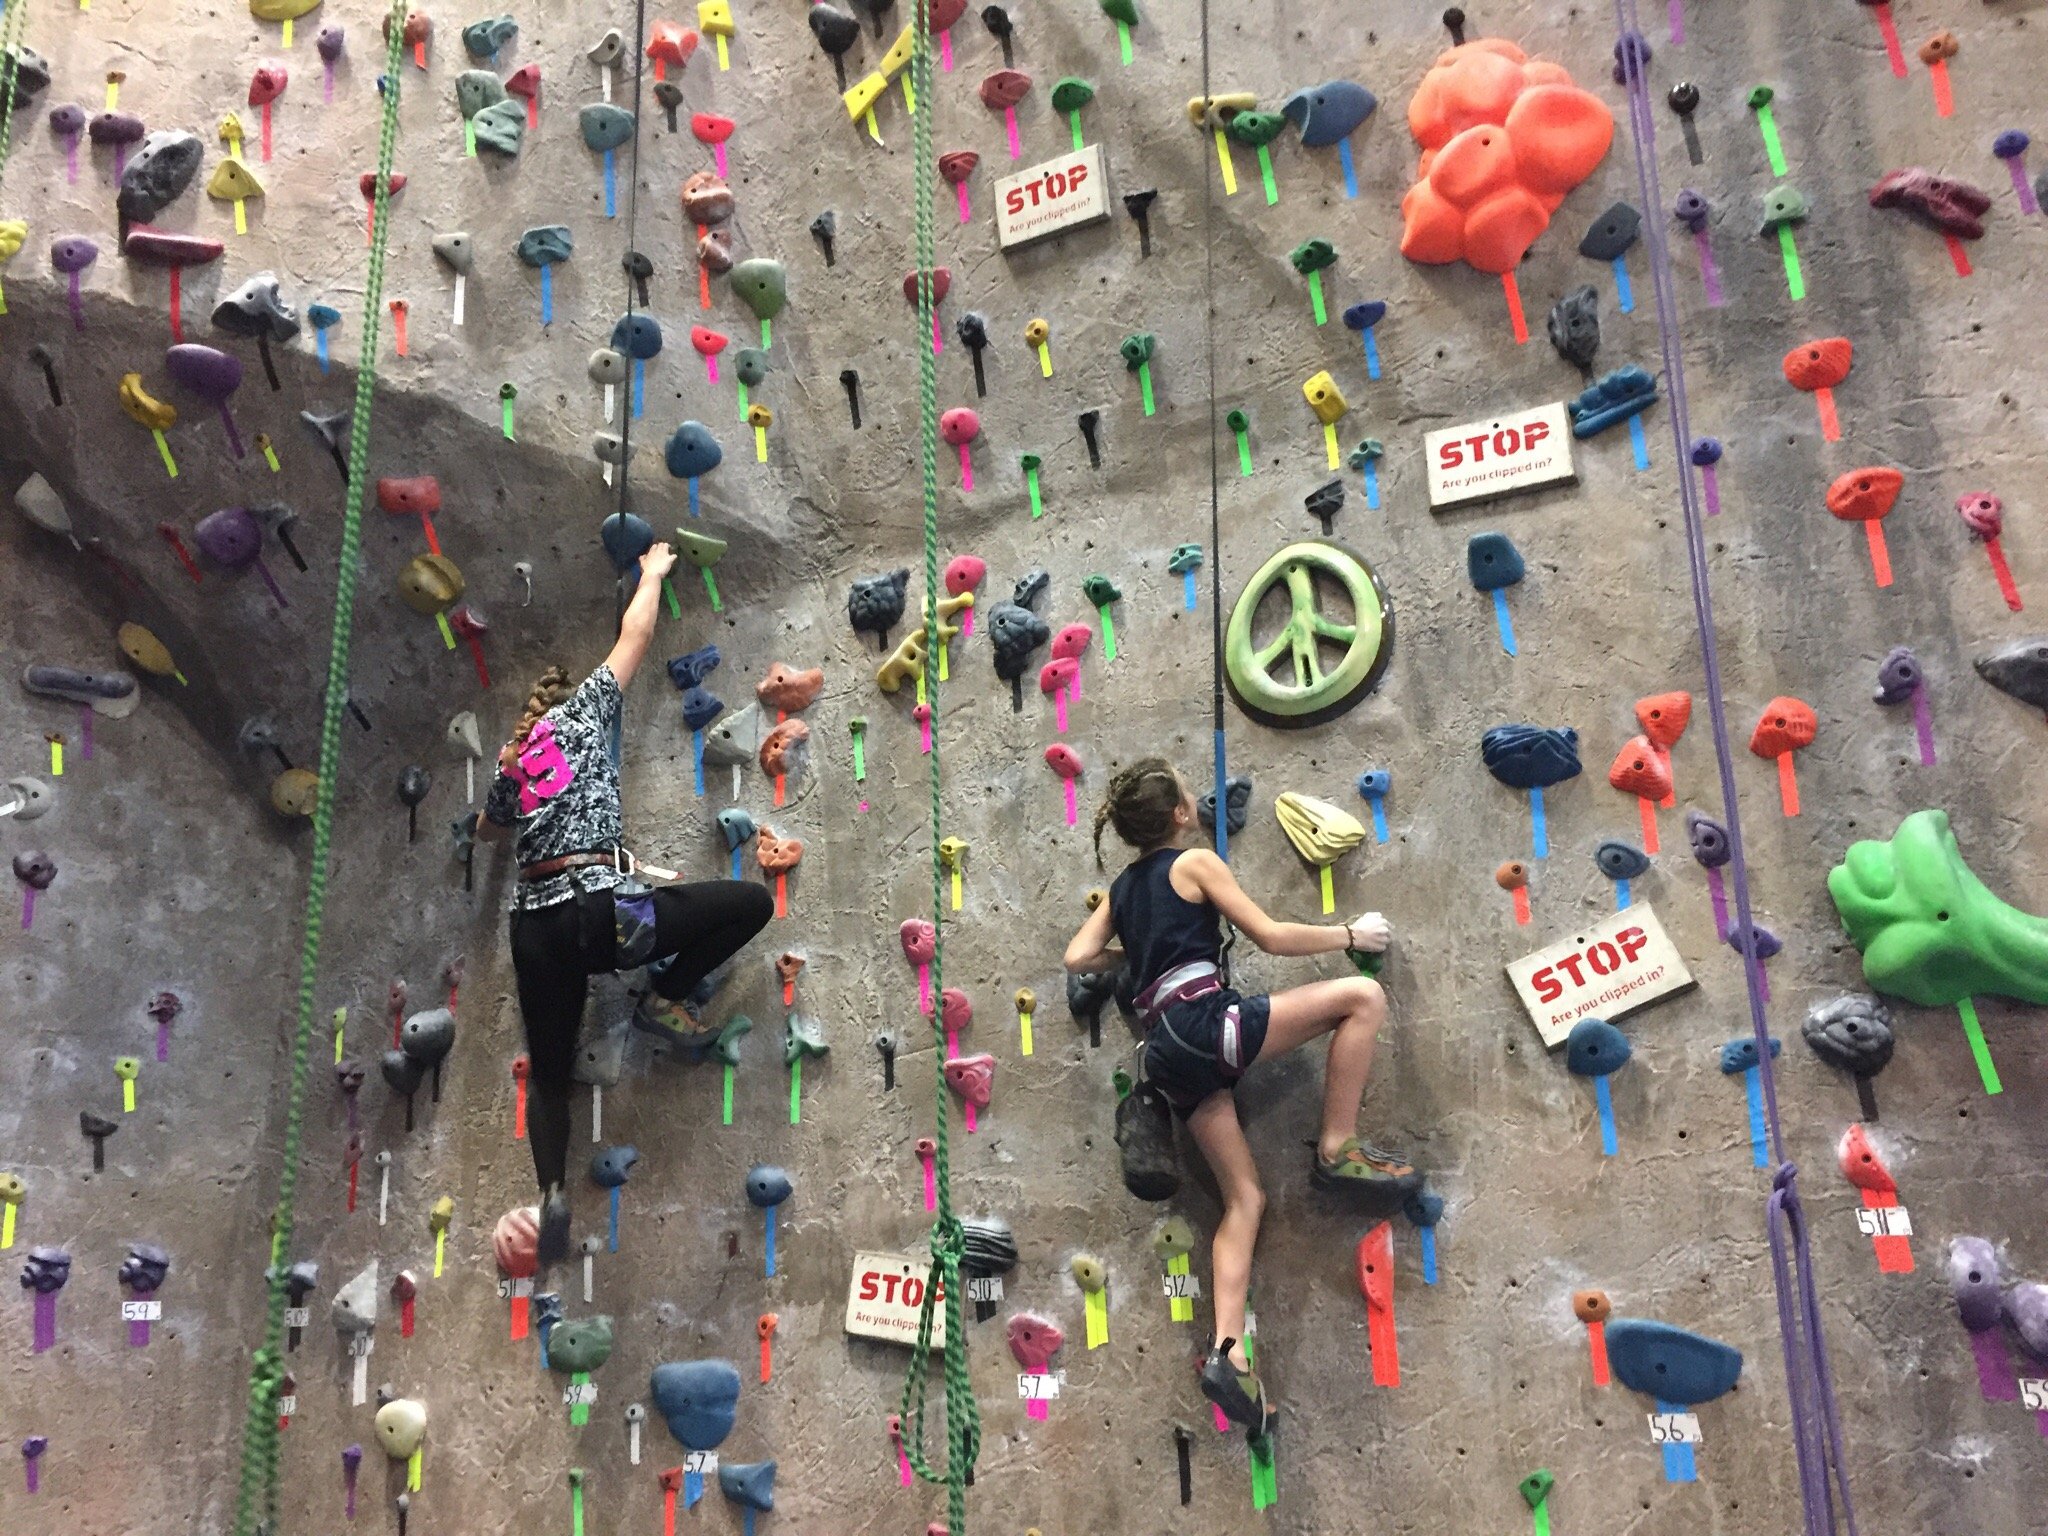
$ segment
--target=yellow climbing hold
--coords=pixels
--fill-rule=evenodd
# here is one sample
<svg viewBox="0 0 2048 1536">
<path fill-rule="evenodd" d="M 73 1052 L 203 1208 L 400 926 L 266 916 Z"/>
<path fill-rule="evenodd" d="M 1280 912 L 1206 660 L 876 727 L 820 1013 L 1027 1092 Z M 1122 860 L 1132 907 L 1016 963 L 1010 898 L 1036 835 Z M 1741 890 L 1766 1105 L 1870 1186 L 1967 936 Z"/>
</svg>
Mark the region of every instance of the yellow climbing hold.
<svg viewBox="0 0 2048 1536">
<path fill-rule="evenodd" d="M 141 375 L 134 371 L 121 376 L 118 391 L 120 406 L 137 423 L 152 431 L 164 431 L 175 425 L 178 416 L 175 407 L 148 394 L 143 387 Z"/>
<path fill-rule="evenodd" d="M 1365 828 L 1347 812 L 1322 800 L 1289 791 L 1280 795 L 1276 802 L 1276 814 L 1283 830 L 1294 847 L 1308 863 L 1324 868 L 1363 842 L 1366 835 Z"/>
<path fill-rule="evenodd" d="M 887 90 L 889 82 L 885 75 L 878 72 L 863 77 L 843 93 L 842 99 L 847 109 L 850 119 L 857 122 L 869 114 Z"/>
<path fill-rule="evenodd" d="M 170 652 L 152 631 L 131 621 L 120 625 L 117 631 L 117 643 L 122 651 L 136 666 L 153 675 L 173 677 L 182 683 L 186 680 L 177 667 Z"/>
<path fill-rule="evenodd" d="M 713 36 L 723 35 L 728 36 L 736 35 L 735 20 L 728 0 L 700 0 L 697 10 L 700 31 Z"/>
<path fill-rule="evenodd" d="M 1331 374 L 1325 369 L 1314 374 L 1303 385 L 1304 396 L 1321 423 L 1332 426 L 1348 412 L 1348 404 Z"/>
<path fill-rule="evenodd" d="M 293 20 L 309 13 L 321 4 L 323 0 L 249 0 L 250 11 L 258 19 L 281 22 Z"/>
<path fill-rule="evenodd" d="M 0 261 L 8 260 L 18 253 L 26 240 L 29 226 L 25 220 L 0 220 Z"/>
<path fill-rule="evenodd" d="M 913 28 L 906 26 L 879 63 L 879 68 L 884 75 L 892 78 L 910 63 L 914 51 Z"/>
<path fill-rule="evenodd" d="M 280 814 L 296 817 L 312 816 L 318 798 L 319 778 L 315 773 L 300 767 L 280 772 L 272 782 L 269 793 L 272 805 Z"/>
<path fill-rule="evenodd" d="M 239 202 L 264 196 L 264 190 L 260 182 L 247 166 L 235 159 L 223 159 L 209 178 L 207 189 L 209 196 L 219 200 Z"/>
</svg>

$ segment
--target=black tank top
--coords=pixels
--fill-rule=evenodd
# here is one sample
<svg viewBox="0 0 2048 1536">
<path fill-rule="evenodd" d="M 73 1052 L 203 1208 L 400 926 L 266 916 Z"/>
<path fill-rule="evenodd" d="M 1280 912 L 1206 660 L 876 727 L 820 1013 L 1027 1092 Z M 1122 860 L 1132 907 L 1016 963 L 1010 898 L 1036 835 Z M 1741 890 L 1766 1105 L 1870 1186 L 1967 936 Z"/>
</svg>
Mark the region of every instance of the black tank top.
<svg viewBox="0 0 2048 1536">
<path fill-rule="evenodd" d="M 1113 882 L 1110 894 L 1113 925 L 1124 950 L 1135 990 L 1141 992 L 1174 968 L 1195 961 L 1217 962 L 1222 948 L 1218 911 L 1206 901 L 1190 902 L 1178 894 L 1170 884 L 1170 871 L 1183 850 L 1166 848 L 1144 855 L 1127 867 Z"/>
</svg>

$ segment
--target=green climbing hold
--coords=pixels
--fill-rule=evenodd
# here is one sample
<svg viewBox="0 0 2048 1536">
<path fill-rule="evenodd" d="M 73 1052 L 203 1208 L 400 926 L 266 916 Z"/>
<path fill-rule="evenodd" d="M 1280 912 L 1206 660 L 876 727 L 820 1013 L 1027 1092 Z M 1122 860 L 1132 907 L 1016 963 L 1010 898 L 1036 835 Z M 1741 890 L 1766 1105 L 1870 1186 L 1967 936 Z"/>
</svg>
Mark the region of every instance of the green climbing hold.
<svg viewBox="0 0 2048 1536">
<path fill-rule="evenodd" d="M 1234 433 L 1242 433 L 1248 430 L 1249 422 L 1247 414 L 1242 409 L 1234 409 L 1226 414 L 1225 421 L 1228 428 Z"/>
<path fill-rule="evenodd" d="M 548 1364 L 552 1370 L 571 1373 L 591 1373 L 602 1367 L 611 1355 L 614 1344 L 614 1325 L 611 1316 L 598 1314 L 555 1325 L 548 1335 Z"/>
<path fill-rule="evenodd" d="M 1532 1510 L 1542 1506 L 1555 1484 L 1554 1476 L 1548 1469 L 1538 1469 L 1522 1479 L 1518 1486 L 1521 1496 Z"/>
<path fill-rule="evenodd" d="M 1304 540 L 1282 547 L 1253 573 L 1230 612 L 1224 642 L 1226 679 L 1233 696 L 1249 717 L 1265 725 L 1291 729 L 1327 721 L 1350 709 L 1377 686 L 1390 660 L 1394 631 L 1393 615 L 1380 579 L 1360 556 L 1334 541 Z M 1326 597 L 1340 598 L 1342 604 L 1326 615 L 1320 605 Z M 1342 651 L 1334 665 L 1327 664 L 1326 650 Z M 1271 621 L 1285 612 L 1276 630 Z"/>
<path fill-rule="evenodd" d="M 1057 81 L 1051 93 L 1051 103 L 1054 109 L 1061 112 L 1075 112 L 1086 106 L 1095 98 L 1095 88 L 1086 80 L 1069 76 Z"/>
<path fill-rule="evenodd" d="M 501 99 L 483 108 L 472 120 L 477 146 L 507 156 L 516 156 L 521 149 L 525 127 L 525 107 L 520 101 Z"/>
<path fill-rule="evenodd" d="M 1128 26 L 1137 26 L 1139 19 L 1134 0 L 1099 0 L 1102 11 L 1112 19 L 1123 23 Z"/>
<path fill-rule="evenodd" d="M 816 1059 L 829 1053 L 830 1047 L 824 1037 L 823 1026 L 817 1019 L 791 1011 L 786 1016 L 783 1049 L 784 1064 L 788 1066 L 806 1057 Z"/>
<path fill-rule="evenodd" d="M 738 1066 L 740 1058 L 740 1042 L 753 1028 L 753 1021 L 745 1014 L 736 1014 L 721 1028 L 710 1048 L 710 1053 L 726 1064 L 732 1066 Z"/>
<path fill-rule="evenodd" d="M 1169 558 L 1168 569 L 1171 574 L 1187 574 L 1201 567 L 1205 558 L 1202 546 L 1196 543 L 1185 543 L 1175 547 Z"/>
<path fill-rule="evenodd" d="M 1747 94 L 1746 103 L 1751 110 L 1757 110 L 1769 104 L 1774 98 L 1774 90 L 1766 85 L 1758 85 Z"/>
<path fill-rule="evenodd" d="M 763 258 L 753 258 L 736 264 L 731 270 L 730 281 L 733 289 L 759 320 L 771 320 L 783 310 L 787 300 L 787 273 L 780 261 Z"/>
<path fill-rule="evenodd" d="M 457 75 L 455 87 L 459 111 L 465 119 L 474 119 L 486 107 L 507 99 L 502 83 L 494 73 L 482 70 L 466 70 Z"/>
<path fill-rule="evenodd" d="M 1781 184 L 1767 193 L 1763 201 L 1762 233 L 1769 233 L 1784 226 L 1805 220 L 1809 213 L 1809 202 L 1799 190 L 1787 184 Z"/>
<path fill-rule="evenodd" d="M 1036 471 L 1042 467 L 1043 461 L 1040 455 L 1032 453 L 1021 454 L 1020 462 L 1022 469 L 1028 474 Z"/>
<path fill-rule="evenodd" d="M 1084 597 L 1091 606 L 1101 608 L 1121 599 L 1123 595 L 1120 588 L 1105 574 L 1093 574 L 1084 579 L 1082 586 Z"/>
<path fill-rule="evenodd" d="M 1226 133 L 1233 141 L 1255 148 L 1264 147 L 1278 137 L 1287 123 L 1282 114 L 1258 111 L 1242 111 L 1231 118 L 1226 126 Z"/>
<path fill-rule="evenodd" d="M 1290 253 L 1289 259 L 1296 271 L 1305 276 L 1332 266 L 1337 259 L 1334 247 L 1329 241 L 1318 238 L 1303 242 Z"/>
<path fill-rule="evenodd" d="M 1120 342 L 1119 351 L 1128 371 L 1136 371 L 1147 364 L 1152 359 L 1156 345 L 1156 338 L 1150 333 L 1133 333 Z"/>
<path fill-rule="evenodd" d="M 1863 841 L 1852 844 L 1828 877 L 1829 892 L 1854 945 L 1863 953 L 1865 979 L 1875 991 L 1926 1007 L 1949 1007 L 1978 995 L 1996 995 L 2048 1006 L 2048 920 L 2019 910 L 1994 895 L 1966 866 L 1944 810 L 1928 809 L 1909 814 L 1889 842 Z"/>
</svg>

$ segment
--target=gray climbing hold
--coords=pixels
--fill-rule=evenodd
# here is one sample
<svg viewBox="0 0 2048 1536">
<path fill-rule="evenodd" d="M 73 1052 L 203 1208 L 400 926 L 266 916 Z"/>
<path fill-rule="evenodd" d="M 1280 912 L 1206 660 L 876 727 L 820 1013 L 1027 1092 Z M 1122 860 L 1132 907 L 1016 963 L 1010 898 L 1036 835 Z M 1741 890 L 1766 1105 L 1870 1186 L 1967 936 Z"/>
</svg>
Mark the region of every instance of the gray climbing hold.
<svg viewBox="0 0 2048 1536">
<path fill-rule="evenodd" d="M 1230 776 L 1225 780 L 1224 791 L 1225 823 L 1227 831 L 1233 835 L 1242 832 L 1246 823 L 1252 780 L 1243 776 Z M 1215 828 L 1216 794 L 1213 788 L 1197 801 L 1197 814 L 1200 824 L 1212 833 Z"/>
<path fill-rule="evenodd" d="M 2023 1282 L 2012 1287 L 2004 1298 L 2004 1313 L 2028 1353 L 2038 1360 L 2048 1360 L 2048 1286 L 2032 1282 Z"/>
<path fill-rule="evenodd" d="M 29 665 L 23 673 L 23 686 L 32 694 L 89 705 L 95 713 L 114 718 L 123 718 L 132 713 L 141 698 L 136 679 L 126 672 L 90 672 L 61 666 Z"/>
<path fill-rule="evenodd" d="M 344 1335 L 358 1335 L 370 1332 L 376 1326 L 380 1291 L 378 1280 L 378 1261 L 374 1259 L 335 1294 L 330 1307 L 330 1315 L 337 1330 Z"/>
<path fill-rule="evenodd" d="M 1825 1063 L 1859 1078 L 1874 1078 L 1892 1059 L 1895 1043 L 1891 1018 L 1884 1004 L 1873 996 L 1847 995 L 1812 1005 L 1802 1026 L 1802 1036 L 1815 1054 Z"/>
<path fill-rule="evenodd" d="M 515 253 L 520 261 L 531 267 L 544 267 L 568 260 L 574 249 L 573 235 L 565 225 L 531 227 L 523 232 L 515 247 Z"/>
<path fill-rule="evenodd" d="M 603 386 L 616 386 L 624 383 L 629 375 L 626 360 L 622 354 L 609 348 L 600 348 L 591 353 L 587 363 L 586 374 L 593 382 Z"/>
<path fill-rule="evenodd" d="M 759 703 L 751 703 L 719 720 L 705 735 L 705 758 L 707 762 L 724 767 L 754 765 L 765 730 Z"/>
<path fill-rule="evenodd" d="M 1590 371 L 1600 345 L 1599 296 L 1598 290 L 1589 285 L 1571 291 L 1558 301 L 1549 312 L 1547 331 L 1552 345 L 1562 357 L 1584 371 Z"/>
<path fill-rule="evenodd" d="M 525 107 L 519 101 L 502 99 L 484 108 L 472 118 L 475 138 L 479 147 L 510 157 L 519 154 L 525 130 Z"/>
<path fill-rule="evenodd" d="M 0 51 L 0 99 L 11 89 L 18 101 L 25 101 L 40 94 L 50 86 L 52 76 L 47 60 L 35 50 L 24 45 L 13 45 Z"/>
<path fill-rule="evenodd" d="M 214 326 L 231 334 L 248 337 L 264 336 L 279 342 L 289 341 L 300 333 L 297 310 L 282 299 L 278 277 L 265 271 L 253 276 L 219 302 L 212 313 L 211 320 Z"/>
<path fill-rule="evenodd" d="M 611 103 L 594 103 L 581 107 L 578 118 L 579 128 L 585 143 L 594 152 L 602 152 L 618 148 L 633 139 L 634 121 L 632 114 Z"/>
<path fill-rule="evenodd" d="M 434 236 L 431 241 L 431 248 L 435 256 L 457 274 L 467 275 L 473 268 L 474 246 L 470 235 L 465 231 L 453 231 Z"/>
<path fill-rule="evenodd" d="M 445 1006 L 415 1013 L 404 1020 L 400 1030 L 400 1050 L 417 1065 L 432 1069 L 447 1058 L 454 1044 L 456 1031 L 456 1016 Z"/>
<path fill-rule="evenodd" d="M 185 191 L 195 177 L 203 159 L 203 144 L 194 134 L 178 130 L 161 130 L 147 135 L 140 149 L 130 157 L 120 179 L 116 208 L 122 218 L 138 222 L 148 222 Z"/>
<path fill-rule="evenodd" d="M 2038 710 L 2048 711 L 2048 634 L 2011 642 L 1975 660 L 1974 667 L 1980 677 L 1994 688 Z"/>
<path fill-rule="evenodd" d="M 508 100 L 502 84 L 496 74 L 483 70 L 465 70 L 456 77 L 455 86 L 458 108 L 464 119 L 475 119 L 484 108 Z"/>
</svg>

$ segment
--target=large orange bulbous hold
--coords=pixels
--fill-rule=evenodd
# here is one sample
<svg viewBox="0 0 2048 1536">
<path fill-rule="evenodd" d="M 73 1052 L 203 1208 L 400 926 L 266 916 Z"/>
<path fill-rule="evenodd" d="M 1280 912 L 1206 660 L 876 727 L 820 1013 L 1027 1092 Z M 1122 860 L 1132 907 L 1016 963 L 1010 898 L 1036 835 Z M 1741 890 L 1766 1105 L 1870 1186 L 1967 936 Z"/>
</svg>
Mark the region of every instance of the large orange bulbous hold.
<svg viewBox="0 0 2048 1536">
<path fill-rule="evenodd" d="M 1425 76 L 1409 106 L 1409 128 L 1422 150 L 1417 180 L 1403 199 L 1403 255 L 1422 264 L 1442 264 L 1461 259 L 1488 273 L 1509 273 L 1545 228 L 1564 195 L 1588 177 L 1607 153 L 1615 133 L 1612 113 L 1600 99 L 1574 85 L 1561 65 L 1531 60 L 1512 43 L 1491 37 L 1455 47 L 1442 54 Z"/>
</svg>

